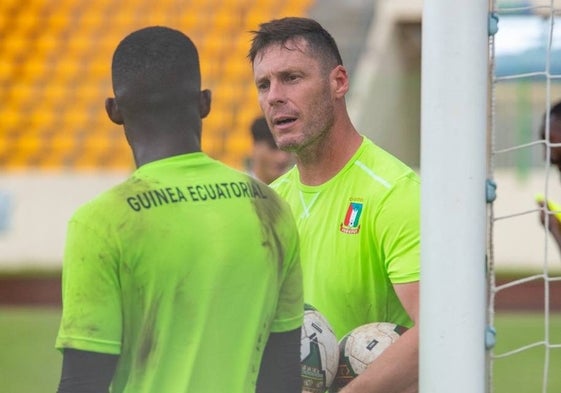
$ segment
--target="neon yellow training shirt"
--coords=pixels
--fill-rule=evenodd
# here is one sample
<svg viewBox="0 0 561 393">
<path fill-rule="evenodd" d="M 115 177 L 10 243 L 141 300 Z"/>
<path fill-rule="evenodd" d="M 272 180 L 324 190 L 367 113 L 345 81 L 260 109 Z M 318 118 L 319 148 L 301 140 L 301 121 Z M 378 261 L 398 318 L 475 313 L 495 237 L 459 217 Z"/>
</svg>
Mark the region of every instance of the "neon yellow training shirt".
<svg viewBox="0 0 561 393">
<path fill-rule="evenodd" d="M 336 176 L 320 186 L 307 186 L 300 183 L 298 170 L 296 166 L 271 185 L 291 206 L 300 232 L 302 265 L 304 281 L 304 300 L 322 312 L 333 327 L 338 338 L 363 324 L 371 322 L 391 322 L 410 327 L 412 322 L 403 308 L 393 289 L 392 284 L 418 281 L 420 273 L 420 182 L 415 172 L 396 158 L 365 138 L 352 158 Z"/>
<path fill-rule="evenodd" d="M 138 168 L 128 180 L 102 194 L 79 209 L 69 221 L 63 268 L 63 315 L 55 347 L 120 355 L 111 392 L 143 393 L 182 392 L 254 392 L 261 358 L 270 331 L 279 332 L 294 330 L 301 325 L 303 316 L 302 282 L 297 229 L 288 205 L 265 185 L 200 153 L 192 153 L 152 162 Z"/>
</svg>

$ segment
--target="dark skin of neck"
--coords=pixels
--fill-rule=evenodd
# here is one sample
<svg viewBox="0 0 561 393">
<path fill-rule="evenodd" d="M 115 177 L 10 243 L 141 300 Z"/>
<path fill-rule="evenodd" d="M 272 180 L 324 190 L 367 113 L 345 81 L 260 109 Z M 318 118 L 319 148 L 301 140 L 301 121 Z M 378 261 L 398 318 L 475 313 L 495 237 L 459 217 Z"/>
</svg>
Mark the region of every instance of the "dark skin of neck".
<svg viewBox="0 0 561 393">
<path fill-rule="evenodd" d="M 127 140 L 132 150 L 136 166 L 139 167 L 150 162 L 174 156 L 201 151 L 201 135 L 202 119 L 207 116 L 210 110 L 210 91 L 204 90 L 198 95 L 198 101 L 188 102 L 179 110 L 141 111 L 136 111 L 125 108 L 120 108 L 114 98 L 107 98 L 105 105 L 108 116 L 116 124 L 123 125 Z"/>
</svg>

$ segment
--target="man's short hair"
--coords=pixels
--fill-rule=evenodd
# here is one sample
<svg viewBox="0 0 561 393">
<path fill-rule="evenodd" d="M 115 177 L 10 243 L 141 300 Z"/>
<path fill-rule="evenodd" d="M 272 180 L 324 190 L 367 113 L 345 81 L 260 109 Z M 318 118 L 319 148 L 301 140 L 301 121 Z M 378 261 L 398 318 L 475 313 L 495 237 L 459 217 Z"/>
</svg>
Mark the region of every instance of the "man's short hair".
<svg viewBox="0 0 561 393">
<path fill-rule="evenodd" d="M 198 52 L 193 42 L 182 32 L 167 27 L 153 26 L 138 30 L 128 35 L 120 42 L 113 55 L 112 64 L 112 74 L 113 86 L 117 100 L 125 93 L 128 101 L 153 100 L 157 97 L 169 97 L 178 92 L 199 93 L 201 82 Z"/>
<path fill-rule="evenodd" d="M 270 45 L 275 44 L 279 44 L 285 47 L 287 42 L 300 38 L 307 42 L 311 54 L 320 59 L 322 64 L 329 69 L 331 69 L 338 65 L 343 65 L 343 61 L 336 43 L 334 39 L 328 31 L 324 29 L 322 25 L 313 19 L 298 17 L 284 17 L 286 18 L 277 19 L 261 24 L 259 30 L 250 32 L 254 34 L 252 42 L 248 55 L 249 60 L 253 64 L 258 53 Z"/>
</svg>

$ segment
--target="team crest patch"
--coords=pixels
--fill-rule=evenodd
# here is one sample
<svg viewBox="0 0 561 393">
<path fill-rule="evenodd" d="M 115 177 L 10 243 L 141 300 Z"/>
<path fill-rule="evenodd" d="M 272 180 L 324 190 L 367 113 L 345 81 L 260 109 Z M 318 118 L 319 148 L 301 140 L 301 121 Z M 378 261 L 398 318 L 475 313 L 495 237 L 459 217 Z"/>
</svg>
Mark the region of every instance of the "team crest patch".
<svg viewBox="0 0 561 393">
<path fill-rule="evenodd" d="M 356 201 L 351 201 L 346 212 L 344 220 L 340 225 L 340 231 L 344 233 L 351 234 L 357 234 L 360 229 L 360 219 L 363 208 L 363 203 Z"/>
</svg>

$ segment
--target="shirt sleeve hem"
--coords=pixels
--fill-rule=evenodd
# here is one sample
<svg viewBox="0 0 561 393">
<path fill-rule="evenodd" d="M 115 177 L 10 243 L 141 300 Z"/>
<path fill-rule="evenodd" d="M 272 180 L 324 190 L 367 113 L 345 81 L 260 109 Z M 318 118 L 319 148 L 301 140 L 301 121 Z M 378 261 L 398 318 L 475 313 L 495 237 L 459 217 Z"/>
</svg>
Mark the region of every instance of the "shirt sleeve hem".
<svg viewBox="0 0 561 393">
<path fill-rule="evenodd" d="M 303 312 L 297 315 L 292 318 L 279 320 L 274 321 L 271 326 L 271 332 L 277 333 L 290 331 L 298 328 L 302 326 L 303 320 Z"/>
<path fill-rule="evenodd" d="M 62 350 L 65 348 L 70 348 L 80 350 L 95 352 L 114 355 L 119 355 L 121 351 L 121 343 L 119 342 L 107 340 L 100 340 L 98 339 L 94 340 L 86 338 L 64 337 L 59 336 L 56 341 L 55 345 L 55 349 Z"/>
</svg>

